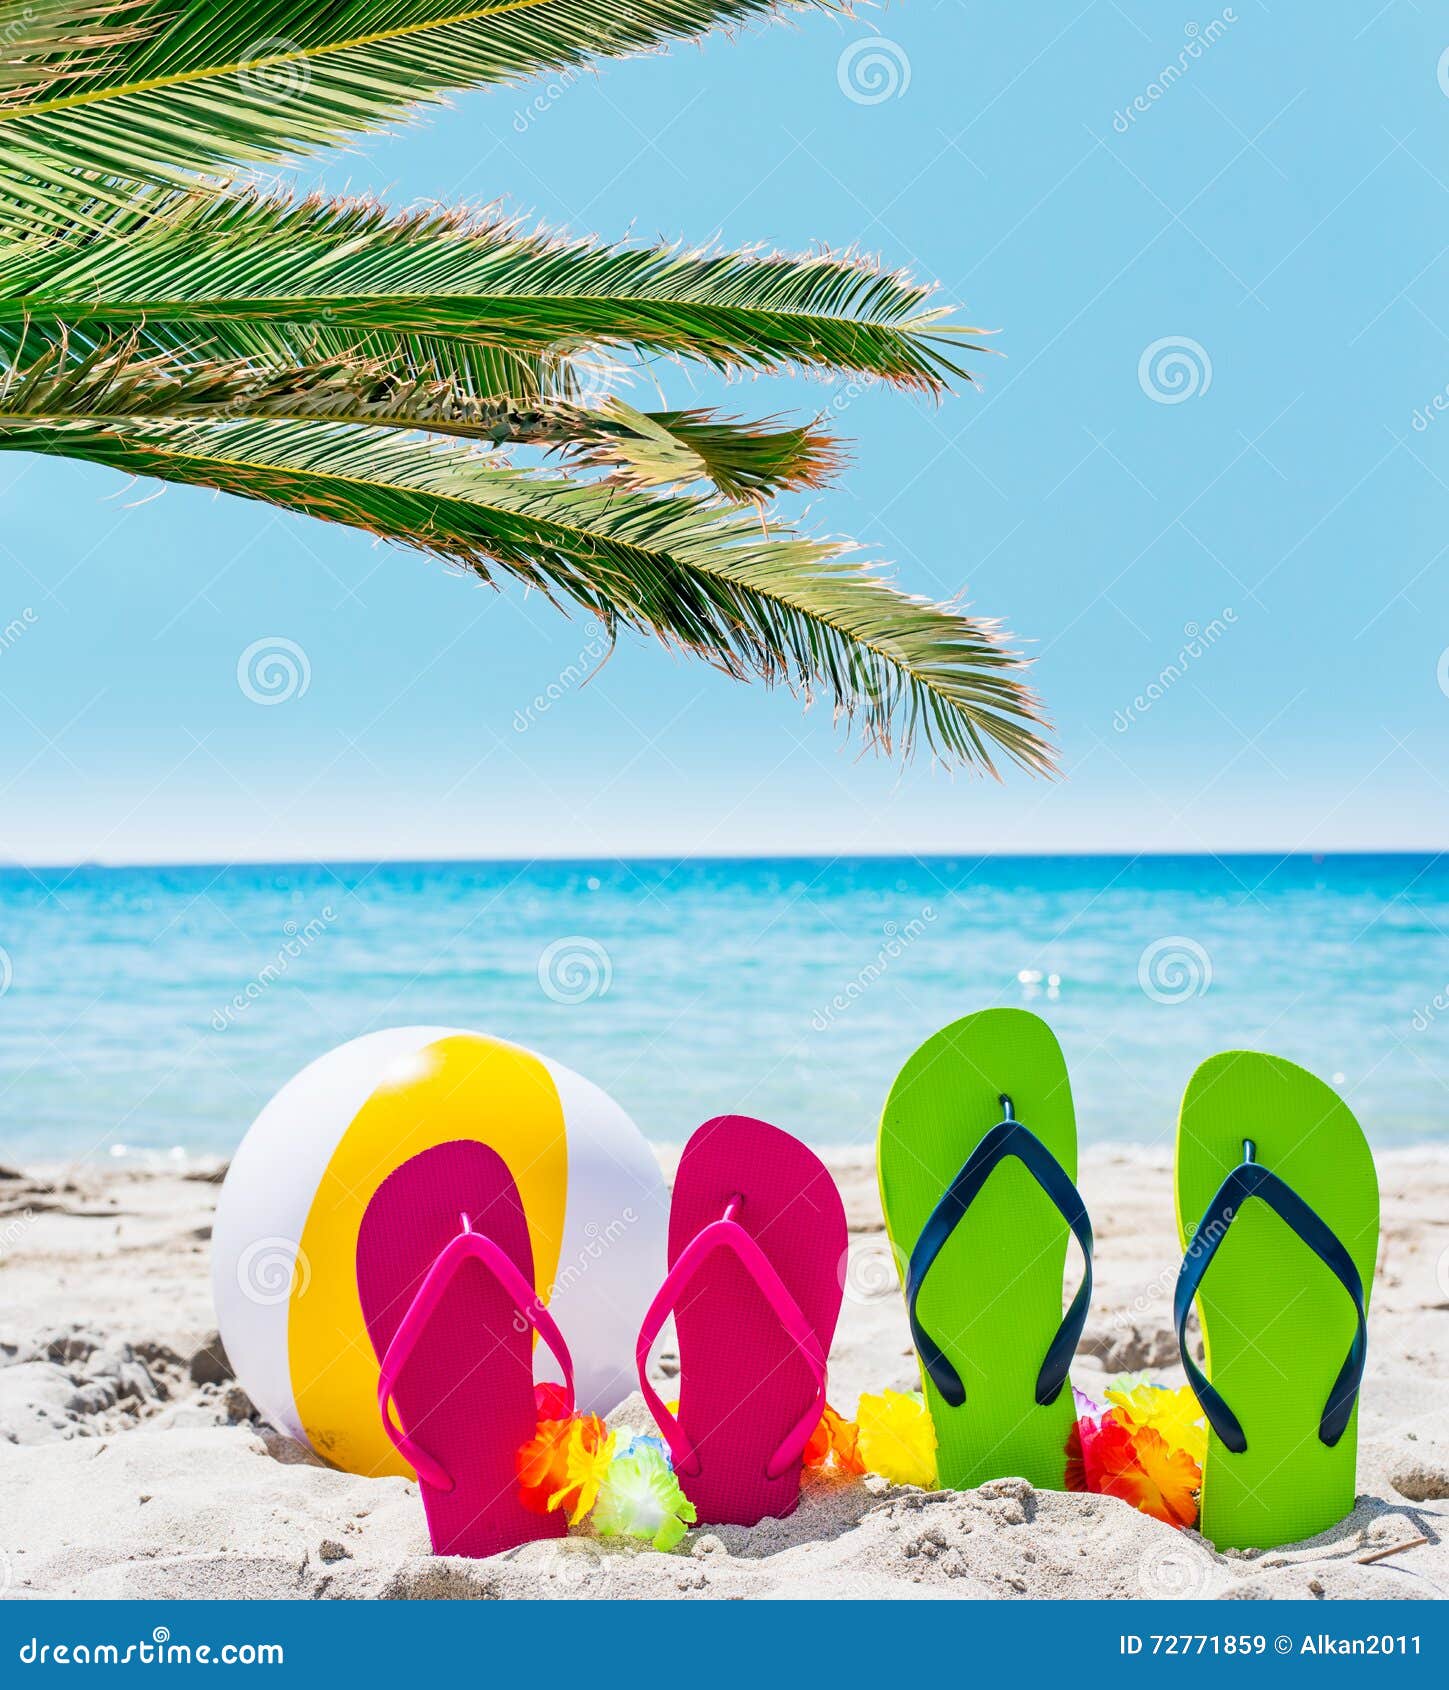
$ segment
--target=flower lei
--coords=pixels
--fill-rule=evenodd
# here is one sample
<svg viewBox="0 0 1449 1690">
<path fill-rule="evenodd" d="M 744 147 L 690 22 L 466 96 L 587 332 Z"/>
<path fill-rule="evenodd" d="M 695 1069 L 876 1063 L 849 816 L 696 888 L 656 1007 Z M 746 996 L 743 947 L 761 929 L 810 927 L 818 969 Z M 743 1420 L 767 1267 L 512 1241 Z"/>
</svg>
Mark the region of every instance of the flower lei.
<svg viewBox="0 0 1449 1690">
<path fill-rule="evenodd" d="M 600 1537 L 631 1536 L 665 1552 L 678 1546 L 697 1512 L 679 1485 L 667 1447 L 659 1437 L 610 1431 L 596 1414 L 568 1414 L 561 1386 L 543 1383 L 535 1387 L 538 1422 L 535 1435 L 518 1453 L 516 1463 L 521 1500 L 534 1513 L 565 1511 L 572 1527 L 589 1519 Z M 1105 1390 L 1106 1408 L 1075 1392 L 1077 1412 L 1067 1443 L 1066 1489 L 1114 1496 L 1178 1529 L 1196 1524 L 1207 1433 L 1200 1409 L 1189 1388 L 1158 1387 L 1139 1374 L 1115 1381 Z M 854 1422 L 827 1405 L 802 1455 L 804 1469 L 849 1478 L 875 1473 L 892 1483 L 931 1489 L 937 1485 L 936 1436 L 921 1392 L 886 1391 L 861 1395 Z"/>
<path fill-rule="evenodd" d="M 1106 1409 L 1074 1391 L 1078 1417 L 1068 1438 L 1067 1490 L 1115 1496 L 1156 1519 L 1180 1529 L 1197 1524 L 1207 1432 L 1202 1412 L 1190 1388 L 1154 1385 L 1143 1374 L 1121 1378 L 1105 1389 Z"/>
<path fill-rule="evenodd" d="M 561 1387 L 544 1383 L 535 1387 L 538 1423 L 535 1435 L 518 1453 L 516 1461 L 521 1501 L 532 1511 L 543 1514 L 563 1508 L 574 1527 L 590 1516 L 600 1536 L 632 1536 L 666 1551 L 675 1547 L 696 1518 L 696 1511 L 679 1486 L 665 1445 L 657 1438 L 608 1432 L 598 1415 L 565 1415 Z"/>
</svg>

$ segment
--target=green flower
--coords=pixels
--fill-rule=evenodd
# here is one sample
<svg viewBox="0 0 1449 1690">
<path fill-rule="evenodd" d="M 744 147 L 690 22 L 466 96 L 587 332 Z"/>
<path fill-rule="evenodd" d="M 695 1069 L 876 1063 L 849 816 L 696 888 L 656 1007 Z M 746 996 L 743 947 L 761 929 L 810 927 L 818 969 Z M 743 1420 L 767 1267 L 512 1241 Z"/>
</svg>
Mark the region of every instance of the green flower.
<svg viewBox="0 0 1449 1690">
<path fill-rule="evenodd" d="M 636 1439 L 626 1454 L 614 1459 L 602 1487 L 591 1519 L 600 1536 L 629 1536 L 649 1541 L 655 1549 L 666 1552 L 676 1547 L 696 1518 L 696 1509 L 682 1491 L 668 1461 L 655 1439 Z"/>
</svg>

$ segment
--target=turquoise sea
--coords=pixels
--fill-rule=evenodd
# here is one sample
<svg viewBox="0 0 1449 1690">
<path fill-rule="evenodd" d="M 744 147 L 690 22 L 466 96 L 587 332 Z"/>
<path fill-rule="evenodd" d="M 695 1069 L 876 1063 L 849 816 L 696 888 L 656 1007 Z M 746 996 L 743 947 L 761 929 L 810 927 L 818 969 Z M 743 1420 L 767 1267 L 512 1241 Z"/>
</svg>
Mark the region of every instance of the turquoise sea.
<svg viewBox="0 0 1449 1690">
<path fill-rule="evenodd" d="M 476 1027 L 545 1051 L 611 1090 L 654 1141 L 678 1142 L 711 1113 L 753 1112 L 817 1142 L 868 1143 L 889 1081 L 913 1047 L 941 1023 L 986 1004 L 1029 1004 L 1054 1024 L 1069 1060 L 1085 1138 L 1169 1141 L 1181 1088 L 1198 1060 L 1232 1045 L 1278 1050 L 1334 1081 L 1378 1143 L 1449 1137 L 1449 857 L 993 858 L 362 864 L 0 870 L 0 1159 L 149 1158 L 229 1153 L 267 1097 L 307 1060 L 364 1031 L 414 1022 Z"/>
</svg>

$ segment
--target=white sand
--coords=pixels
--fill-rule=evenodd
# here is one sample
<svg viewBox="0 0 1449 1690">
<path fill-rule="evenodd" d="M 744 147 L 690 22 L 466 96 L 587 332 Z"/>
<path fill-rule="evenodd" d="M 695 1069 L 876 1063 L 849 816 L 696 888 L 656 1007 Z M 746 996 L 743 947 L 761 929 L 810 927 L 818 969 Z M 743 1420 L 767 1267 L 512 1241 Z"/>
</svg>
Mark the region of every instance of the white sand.
<svg viewBox="0 0 1449 1690">
<path fill-rule="evenodd" d="M 207 1241 L 216 1186 L 177 1174 L 79 1172 L 56 1182 L 0 1178 L 0 1589 L 11 1597 L 651 1597 L 880 1596 L 1437 1597 L 1449 1590 L 1449 1158 L 1397 1151 L 1381 1157 L 1385 1222 L 1360 1427 L 1359 1504 L 1349 1521 L 1303 1545 L 1256 1555 L 1217 1556 L 1202 1540 L 1155 1523 L 1113 1499 L 1044 1493 L 1010 1478 L 969 1493 L 922 1493 L 869 1482 L 814 1481 L 789 1520 L 693 1531 L 674 1555 L 581 1537 L 530 1546 L 486 1563 L 432 1558 L 414 1485 L 334 1473 L 260 1422 L 218 1355 L 209 1298 Z M 1089 1393 L 1118 1371 L 1148 1367 L 1161 1379 L 1178 1379 L 1169 1305 L 1176 1260 L 1169 1165 L 1162 1155 L 1101 1152 L 1087 1156 L 1082 1181 L 1099 1240 L 1097 1296 L 1074 1380 Z M 915 1363 L 865 1157 L 835 1156 L 853 1231 L 853 1255 L 840 1334 L 832 1358 L 832 1401 L 850 1413 L 860 1391 L 915 1383 Z M 1364 1557 L 1423 1536 L 1429 1542 L 1375 1562 Z M 636 1398 L 615 1417 L 642 1425 Z"/>
</svg>

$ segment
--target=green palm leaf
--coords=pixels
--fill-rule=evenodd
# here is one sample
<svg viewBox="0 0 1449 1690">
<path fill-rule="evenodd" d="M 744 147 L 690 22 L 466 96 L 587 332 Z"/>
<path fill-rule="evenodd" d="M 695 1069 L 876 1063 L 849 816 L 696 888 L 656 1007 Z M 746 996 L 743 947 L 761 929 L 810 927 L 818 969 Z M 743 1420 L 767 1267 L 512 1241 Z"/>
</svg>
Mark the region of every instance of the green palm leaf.
<svg viewBox="0 0 1449 1690">
<path fill-rule="evenodd" d="M 565 354 L 600 345 L 700 359 L 722 370 L 839 369 L 934 392 L 966 372 L 956 360 L 975 333 L 928 304 L 931 290 L 854 256 L 687 252 L 668 248 L 607 245 L 524 230 L 510 219 L 443 211 L 397 216 L 369 202 L 181 195 L 108 220 L 104 233 L 70 241 L 0 242 L 0 345 L 27 321 L 43 331 L 63 320 L 104 340 L 137 322 L 181 345 L 192 330 L 232 339 L 231 352 L 242 356 L 266 346 L 268 337 L 303 328 L 337 337 L 412 336 L 502 349 L 514 356 Z"/>
<path fill-rule="evenodd" d="M 8 101 L 33 103 L 58 90 L 95 78 L 114 68 L 116 48 L 137 42 L 141 33 L 135 19 L 142 0 L 0 0 L 0 105 Z"/>
<path fill-rule="evenodd" d="M 814 425 L 747 421 L 702 410 L 638 411 L 611 394 L 632 360 L 698 360 L 721 372 L 840 372 L 938 395 L 961 378 L 976 335 L 931 302 L 930 290 L 853 255 L 699 251 L 568 239 L 461 209 L 399 216 L 375 204 L 230 192 L 216 174 L 244 162 L 280 159 L 386 123 L 454 88 L 507 81 L 695 34 L 718 21 L 746 21 L 834 0 L 505 0 L 467 9 L 427 0 L 0 0 L 0 450 L 32 450 L 225 491 L 348 525 L 446 558 L 489 580 L 500 573 L 742 675 L 825 695 L 878 746 L 907 749 L 918 740 L 948 758 L 991 770 L 999 759 L 1048 768 L 1037 704 L 993 624 L 904 595 L 840 547 L 770 524 L 762 504 L 775 493 L 819 485 L 839 465 L 840 446 Z M 554 454 L 571 478 L 525 472 L 504 462 L 514 448 Z"/>
<path fill-rule="evenodd" d="M 420 443 L 374 429 L 327 423 L 169 424 L 119 421 L 104 428 L 80 423 L 0 425 L 0 449 L 30 449 L 105 464 L 125 472 L 211 487 L 353 526 L 464 565 L 488 581 L 499 568 L 552 598 L 582 606 L 612 630 L 621 625 L 654 634 L 669 645 L 701 655 L 731 675 L 787 684 L 808 698 L 818 690 L 877 747 L 907 753 L 918 739 L 945 756 L 990 770 L 997 754 L 1037 770 L 1049 766 L 1035 702 L 1020 680 L 1020 663 L 993 626 L 907 596 L 834 544 L 763 531 L 754 511 L 719 510 L 695 498 L 665 498 L 490 468 L 470 449 Z"/>
<path fill-rule="evenodd" d="M 23 366 L 15 364 L 0 379 L 0 426 L 36 425 L 54 427 L 124 418 L 178 421 L 329 420 L 554 451 L 583 466 L 603 468 L 617 484 L 640 488 L 708 483 L 723 497 L 736 501 L 819 484 L 836 466 L 835 442 L 806 428 L 744 423 L 705 411 L 643 413 L 612 399 L 596 411 L 562 401 L 470 397 L 449 381 L 398 378 L 384 365 L 346 358 L 283 369 L 242 360 L 210 363 L 141 354 L 135 333 L 123 341 L 74 351 L 66 334 Z"/>
<path fill-rule="evenodd" d="M 128 9 L 136 33 L 71 82 L 0 103 L 0 157 L 9 167 L 49 175 L 54 167 L 170 182 L 244 162 L 273 161 L 325 147 L 345 135 L 376 129 L 453 89 L 518 81 L 537 72 L 577 66 L 596 55 L 618 56 L 697 36 L 721 21 L 741 23 L 831 0 L 628 0 L 628 4 L 604 4 L 597 0 L 500 0 L 470 7 L 446 0 L 245 0 L 140 0 Z"/>
</svg>

